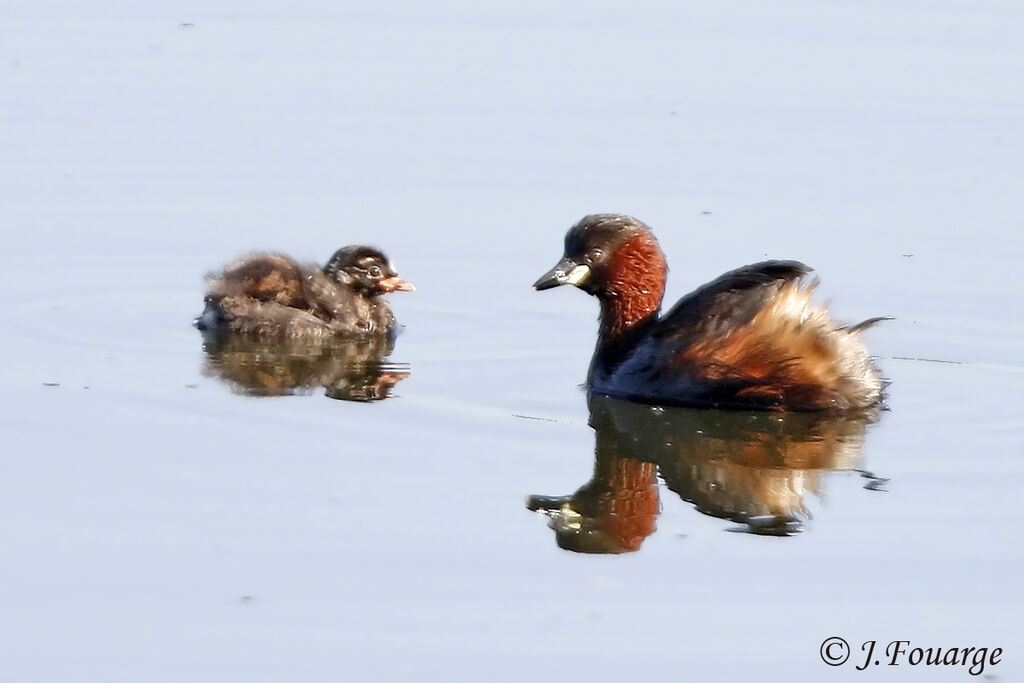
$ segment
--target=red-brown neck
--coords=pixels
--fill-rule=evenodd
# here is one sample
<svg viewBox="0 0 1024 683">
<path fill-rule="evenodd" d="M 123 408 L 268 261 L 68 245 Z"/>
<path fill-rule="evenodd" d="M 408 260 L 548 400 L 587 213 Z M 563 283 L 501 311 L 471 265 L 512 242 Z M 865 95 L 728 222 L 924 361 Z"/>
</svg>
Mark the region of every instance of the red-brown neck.
<svg viewBox="0 0 1024 683">
<path fill-rule="evenodd" d="M 632 237 L 615 249 L 603 271 L 603 288 L 597 294 L 601 305 L 600 336 L 602 341 L 609 342 L 622 338 L 646 322 L 656 319 L 664 296 L 667 267 L 663 254 L 654 236 L 647 231 Z"/>
</svg>

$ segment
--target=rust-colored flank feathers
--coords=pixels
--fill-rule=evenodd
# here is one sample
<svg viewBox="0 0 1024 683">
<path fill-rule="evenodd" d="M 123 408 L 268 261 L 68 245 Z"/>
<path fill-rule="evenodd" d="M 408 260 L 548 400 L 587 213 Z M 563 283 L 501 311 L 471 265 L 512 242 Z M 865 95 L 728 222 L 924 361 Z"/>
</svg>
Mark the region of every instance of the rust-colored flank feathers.
<svg viewBox="0 0 1024 683">
<path fill-rule="evenodd" d="M 778 292 L 747 322 L 727 331 L 719 337 L 701 337 L 685 348 L 678 350 L 675 365 L 697 369 L 695 379 L 735 387 L 730 403 L 809 410 L 824 409 L 846 410 L 870 407 L 879 401 L 883 384 L 859 335 L 859 331 L 835 323 L 824 306 L 813 303 L 811 299 L 817 285 L 816 281 L 805 285 L 798 281 L 789 281 L 778 288 Z"/>
<path fill-rule="evenodd" d="M 734 408 L 847 411 L 863 410 L 880 403 L 884 384 L 859 334 L 880 319 L 872 319 L 851 327 L 834 322 L 825 307 L 811 301 L 817 283 L 803 280 L 810 269 L 796 261 L 767 261 L 732 270 L 684 297 L 665 316 L 659 316 L 668 272 L 664 256 L 650 229 L 640 221 L 617 213 L 586 216 L 566 234 L 564 258 L 534 285 L 539 290 L 570 283 L 599 298 L 601 309 L 599 337 L 588 377 L 589 387 L 595 392 L 644 402 Z"/>
</svg>

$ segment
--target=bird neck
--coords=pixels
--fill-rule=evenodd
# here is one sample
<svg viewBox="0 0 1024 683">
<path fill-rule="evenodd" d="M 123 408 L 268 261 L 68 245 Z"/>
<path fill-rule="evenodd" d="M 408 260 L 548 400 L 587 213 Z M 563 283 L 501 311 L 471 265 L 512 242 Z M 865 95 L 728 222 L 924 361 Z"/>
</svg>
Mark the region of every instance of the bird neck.
<svg viewBox="0 0 1024 683">
<path fill-rule="evenodd" d="M 601 312 L 597 354 L 606 366 L 617 364 L 639 341 L 657 321 L 665 291 L 667 268 L 663 254 L 654 236 L 647 231 L 631 238 L 617 248 L 605 270 L 603 287 L 598 295 Z"/>
</svg>

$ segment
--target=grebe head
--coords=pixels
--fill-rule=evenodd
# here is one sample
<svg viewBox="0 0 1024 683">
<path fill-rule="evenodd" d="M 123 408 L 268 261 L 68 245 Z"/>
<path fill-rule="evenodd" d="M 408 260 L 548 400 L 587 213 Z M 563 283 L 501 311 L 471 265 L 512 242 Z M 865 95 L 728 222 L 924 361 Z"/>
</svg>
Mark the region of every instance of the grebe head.
<svg viewBox="0 0 1024 683">
<path fill-rule="evenodd" d="M 374 248 L 365 246 L 349 246 L 338 250 L 332 256 L 324 268 L 324 273 L 340 283 L 349 285 L 359 291 L 371 296 L 389 293 L 395 291 L 414 291 L 414 286 L 400 277 L 382 252 Z"/>
<path fill-rule="evenodd" d="M 663 292 L 667 269 L 663 254 L 650 228 L 642 222 L 629 216 L 617 214 L 595 214 L 584 217 L 566 233 L 563 258 L 534 284 L 534 289 L 543 290 L 570 284 L 600 298 L 636 295 L 656 299 L 659 306 Z"/>
</svg>

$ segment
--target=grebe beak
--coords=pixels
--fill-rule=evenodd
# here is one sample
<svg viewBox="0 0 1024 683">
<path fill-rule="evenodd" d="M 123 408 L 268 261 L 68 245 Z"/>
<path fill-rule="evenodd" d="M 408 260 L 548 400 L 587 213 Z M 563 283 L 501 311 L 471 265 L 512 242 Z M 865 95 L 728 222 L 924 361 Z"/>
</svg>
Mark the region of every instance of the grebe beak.
<svg viewBox="0 0 1024 683">
<path fill-rule="evenodd" d="M 578 264 L 568 256 L 563 259 L 534 283 L 534 289 L 540 291 L 568 284 L 578 286 L 586 281 L 591 276 L 591 269 L 588 265 Z"/>
<path fill-rule="evenodd" d="M 415 291 L 415 286 L 396 275 L 387 278 L 381 281 L 378 286 L 383 292 L 388 293 L 396 291 L 405 291 L 410 292 Z"/>
</svg>

